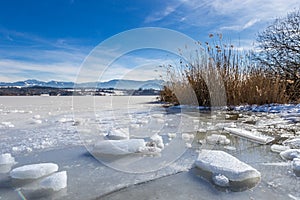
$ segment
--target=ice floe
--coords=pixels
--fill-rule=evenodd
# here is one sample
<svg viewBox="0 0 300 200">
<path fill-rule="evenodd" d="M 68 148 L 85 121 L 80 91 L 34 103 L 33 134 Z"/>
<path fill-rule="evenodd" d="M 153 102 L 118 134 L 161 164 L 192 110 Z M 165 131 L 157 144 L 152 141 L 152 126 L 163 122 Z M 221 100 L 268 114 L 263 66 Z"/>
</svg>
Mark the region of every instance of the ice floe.
<svg viewBox="0 0 300 200">
<path fill-rule="evenodd" d="M 129 139 L 129 129 L 127 128 L 117 128 L 119 129 L 114 128 L 112 129 L 111 129 L 108 133 L 106 137 L 111 140 L 120 140 Z"/>
<path fill-rule="evenodd" d="M 207 136 L 206 141 L 208 144 L 219 144 L 226 145 L 230 143 L 230 140 L 224 135 L 217 134 L 214 134 Z"/>
<path fill-rule="evenodd" d="M 284 141 L 283 144 L 286 145 L 287 145 L 291 148 L 300 149 L 300 138 L 292 138 L 294 139 L 289 139 Z"/>
<path fill-rule="evenodd" d="M 291 148 L 288 146 L 282 145 L 274 144 L 272 145 L 271 146 L 271 151 L 274 152 L 279 153 L 289 149 Z"/>
<path fill-rule="evenodd" d="M 176 133 L 169 133 L 166 135 L 170 138 L 168 139 L 171 140 L 175 138 L 176 138 Z"/>
<path fill-rule="evenodd" d="M 6 153 L 4 154 L 0 154 L 0 165 L 14 164 L 15 162 L 14 156 L 13 158 L 10 153 Z"/>
<path fill-rule="evenodd" d="M 216 150 L 202 150 L 199 154 L 197 159 L 195 165 L 199 170 L 200 175 L 209 180 L 213 180 L 214 183 L 220 186 L 227 186 L 234 190 L 242 190 L 245 188 L 253 187 L 260 181 L 261 175 L 258 171 L 249 165 L 241 161 L 229 154 L 225 152 Z M 228 179 L 229 181 L 225 180 Z"/>
<path fill-rule="evenodd" d="M 188 133 L 183 133 L 182 135 L 182 139 L 185 141 L 190 141 L 194 139 L 194 134 Z"/>
<path fill-rule="evenodd" d="M 2 125 L 7 128 L 14 128 L 15 127 L 13 123 L 12 125 L 12 122 L 6 121 L 8 122 L 1 122 Z"/>
<path fill-rule="evenodd" d="M 150 137 L 150 141 L 148 142 L 147 146 L 154 146 L 160 149 L 164 149 L 164 145 L 163 140 L 161 136 L 157 134 L 154 134 L 154 135 Z"/>
<path fill-rule="evenodd" d="M 275 139 L 272 137 L 261 134 L 257 132 L 254 132 L 238 128 L 223 127 L 225 128 L 223 129 L 234 135 L 236 135 L 241 137 L 246 138 L 254 142 L 256 142 L 262 144 L 266 144 L 271 142 Z"/>
<path fill-rule="evenodd" d="M 292 165 L 293 169 L 293 171 L 297 177 L 300 177 L 300 158 L 294 158 L 293 161 Z"/>
<path fill-rule="evenodd" d="M 93 148 L 92 153 L 97 154 L 117 155 L 123 155 L 135 153 L 139 153 L 140 152 L 146 148 L 146 143 L 144 139 L 129 139 L 125 140 L 103 140 L 96 143 Z"/>
<path fill-rule="evenodd" d="M 229 185 L 229 179 L 225 176 L 220 174 L 216 174 L 218 175 L 214 175 L 212 178 L 212 181 L 217 185 L 223 187 L 228 187 Z"/>
<path fill-rule="evenodd" d="M 34 114 L 33 119 L 40 119 L 42 117 L 39 115 L 35 115 Z"/>
<path fill-rule="evenodd" d="M 63 123 L 73 122 L 75 121 L 71 118 L 70 118 L 63 117 L 59 119 L 58 122 Z"/>
<path fill-rule="evenodd" d="M 4 154 L 0 154 L 0 173 L 7 173 L 11 170 L 12 166 L 16 164 L 14 157 L 12 157 L 10 153 L 6 153 Z"/>
<path fill-rule="evenodd" d="M 53 163 L 38 163 L 40 164 L 36 164 L 26 165 L 13 169 L 10 173 L 11 178 L 15 179 L 19 179 L 23 180 L 28 179 L 34 179 L 41 178 L 41 177 L 49 175 L 57 171 L 58 171 L 58 165 Z"/>
<path fill-rule="evenodd" d="M 280 153 L 280 155 L 283 159 L 288 160 L 293 160 L 295 158 L 300 158 L 300 149 L 290 149 L 286 150 Z"/>
<path fill-rule="evenodd" d="M 49 176 L 42 179 L 39 184 L 42 189 L 57 191 L 58 191 L 67 187 L 67 172 L 65 171 L 60 171 L 62 172 L 57 172 Z"/>
</svg>

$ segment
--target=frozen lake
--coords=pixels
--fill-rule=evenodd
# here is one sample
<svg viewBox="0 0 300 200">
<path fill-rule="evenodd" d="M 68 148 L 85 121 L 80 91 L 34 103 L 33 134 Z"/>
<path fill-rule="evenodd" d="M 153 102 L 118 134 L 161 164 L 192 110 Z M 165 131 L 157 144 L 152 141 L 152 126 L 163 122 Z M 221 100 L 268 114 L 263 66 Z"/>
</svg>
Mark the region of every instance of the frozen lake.
<svg viewBox="0 0 300 200">
<path fill-rule="evenodd" d="M 271 151 L 271 145 L 262 145 L 252 141 L 238 137 L 225 131 L 223 127 L 247 129 L 252 132 L 257 132 L 276 139 L 275 143 L 280 143 L 286 139 L 300 136 L 300 114 L 298 107 L 278 112 L 250 112 L 249 110 L 221 111 L 210 112 L 206 111 L 196 112 L 192 109 L 180 107 L 164 108 L 161 104 L 155 103 L 156 97 L 150 96 L 114 96 L 107 97 L 0 97 L 0 154 L 11 153 L 17 162 L 14 166 L 0 166 L 0 199 L 129 199 L 279 199 L 300 199 L 300 178 L 293 173 L 291 162 L 283 160 L 279 154 Z M 256 187 L 238 192 L 220 189 L 199 176 L 195 175 L 193 164 L 198 154 L 201 149 L 215 149 L 224 151 L 234 156 L 258 170 L 261 174 L 261 181 Z M 9 177 L 9 168 L 13 169 L 26 164 L 44 163 L 49 162 L 58 164 L 60 171 L 67 171 L 68 179 L 68 185 L 65 189 L 49 194 L 37 194 L 13 182 Z M 107 139 L 111 133 L 115 138 L 118 133 L 127 134 L 130 139 L 142 139 L 149 143 L 153 135 L 158 135 L 162 139 L 163 147 L 160 153 L 154 154 L 144 154 L 136 153 L 124 156 L 107 156 L 92 154 L 94 144 Z M 227 140 L 216 141 L 210 136 L 222 134 Z"/>
</svg>

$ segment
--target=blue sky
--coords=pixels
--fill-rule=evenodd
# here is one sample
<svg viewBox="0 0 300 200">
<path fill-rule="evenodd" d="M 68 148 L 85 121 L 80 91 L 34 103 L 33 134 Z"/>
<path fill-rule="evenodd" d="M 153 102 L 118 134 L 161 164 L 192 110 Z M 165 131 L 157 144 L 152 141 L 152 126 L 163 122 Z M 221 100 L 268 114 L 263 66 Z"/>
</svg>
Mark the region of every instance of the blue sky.
<svg viewBox="0 0 300 200">
<path fill-rule="evenodd" d="M 299 0 L 243 0 L 230 0 L 226 1 L 220 0 L 164 0 L 70 0 L 1 0 L 0 5 L 0 81 L 13 81 L 29 79 L 74 81 L 82 63 L 91 50 L 101 42 L 116 34 L 133 28 L 150 27 L 163 27 L 181 32 L 196 40 L 207 41 L 209 33 L 222 33 L 225 38 L 241 48 L 247 49 L 252 47 L 258 31 L 262 30 L 276 18 L 284 16 L 289 12 L 299 8 L 300 4 Z M 122 76 L 122 71 L 126 72 L 143 64 L 150 65 L 152 61 L 156 64 L 161 61 L 165 61 L 169 58 L 165 52 L 155 53 L 148 51 L 128 55 L 114 63 L 106 80 L 125 77 L 132 79 L 147 79 L 151 77 L 134 75 L 130 76 Z M 150 74 L 149 70 L 145 67 L 146 74 Z M 142 71 L 143 67 L 137 67 Z"/>
</svg>

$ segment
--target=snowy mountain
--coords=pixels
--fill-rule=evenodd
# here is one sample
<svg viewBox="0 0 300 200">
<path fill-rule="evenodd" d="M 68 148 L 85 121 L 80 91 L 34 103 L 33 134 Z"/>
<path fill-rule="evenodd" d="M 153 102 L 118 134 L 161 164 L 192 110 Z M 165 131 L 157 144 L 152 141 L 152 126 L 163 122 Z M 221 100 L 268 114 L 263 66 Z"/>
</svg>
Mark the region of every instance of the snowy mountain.
<svg viewBox="0 0 300 200">
<path fill-rule="evenodd" d="M 116 79 L 105 82 L 91 82 L 75 84 L 74 82 L 69 82 L 51 81 L 47 82 L 31 79 L 27 80 L 14 82 L 0 82 L 0 87 L 31 87 L 36 86 L 43 87 L 64 88 L 73 88 L 74 86 L 78 88 L 95 88 L 93 87 L 102 88 L 127 89 L 140 89 L 138 88 L 147 89 L 159 89 L 162 87 L 163 81 L 161 80 L 156 80 L 140 81 L 130 80 Z"/>
</svg>

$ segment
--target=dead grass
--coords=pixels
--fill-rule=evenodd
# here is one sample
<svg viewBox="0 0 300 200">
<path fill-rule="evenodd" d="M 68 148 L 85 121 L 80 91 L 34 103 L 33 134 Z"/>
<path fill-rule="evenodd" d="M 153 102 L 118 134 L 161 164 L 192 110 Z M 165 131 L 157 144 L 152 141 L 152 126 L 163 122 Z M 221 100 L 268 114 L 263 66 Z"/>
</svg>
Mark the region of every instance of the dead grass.
<svg viewBox="0 0 300 200">
<path fill-rule="evenodd" d="M 160 95 L 162 101 L 177 104 L 195 104 L 195 96 L 198 105 L 203 106 L 218 106 L 231 105 L 254 104 L 259 105 L 273 103 L 288 103 L 292 98 L 286 91 L 288 86 L 288 82 L 282 80 L 272 72 L 255 65 L 251 58 L 251 52 L 240 51 L 231 44 L 223 44 L 222 35 L 218 35 L 217 40 L 213 40 L 212 44 L 206 43 L 203 45 L 199 42 L 199 51 L 186 62 L 182 62 L 177 66 L 165 66 L 167 70 L 166 84 Z M 293 98 L 299 100 L 299 94 L 293 94 L 297 96 Z"/>
</svg>

